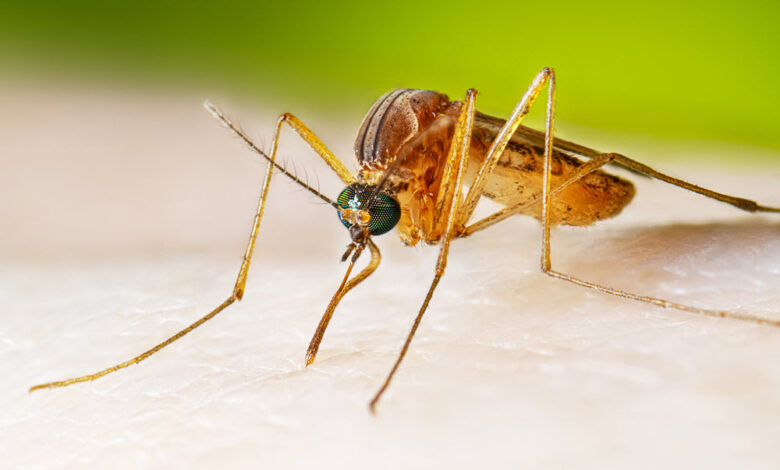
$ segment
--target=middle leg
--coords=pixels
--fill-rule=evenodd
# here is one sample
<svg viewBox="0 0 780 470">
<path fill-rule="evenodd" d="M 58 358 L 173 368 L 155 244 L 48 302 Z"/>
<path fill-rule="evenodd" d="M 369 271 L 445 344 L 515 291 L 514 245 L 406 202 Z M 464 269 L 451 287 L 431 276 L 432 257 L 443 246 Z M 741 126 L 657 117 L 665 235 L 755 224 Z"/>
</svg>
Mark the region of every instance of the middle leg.
<svg viewBox="0 0 780 470">
<path fill-rule="evenodd" d="M 477 91 L 470 89 L 467 93 L 461 113 L 458 120 L 447 160 L 452 163 L 454 173 L 448 181 L 447 187 L 441 190 L 452 192 L 452 196 L 449 200 L 450 208 L 447 218 L 447 223 L 436 265 L 435 275 L 410 331 L 392 368 L 382 385 L 368 405 L 374 414 L 376 405 L 387 388 L 406 354 L 432 297 L 433 293 L 445 271 L 451 240 L 456 236 L 455 223 L 461 198 L 463 174 L 469 150 L 474 114 L 474 103 Z"/>
</svg>

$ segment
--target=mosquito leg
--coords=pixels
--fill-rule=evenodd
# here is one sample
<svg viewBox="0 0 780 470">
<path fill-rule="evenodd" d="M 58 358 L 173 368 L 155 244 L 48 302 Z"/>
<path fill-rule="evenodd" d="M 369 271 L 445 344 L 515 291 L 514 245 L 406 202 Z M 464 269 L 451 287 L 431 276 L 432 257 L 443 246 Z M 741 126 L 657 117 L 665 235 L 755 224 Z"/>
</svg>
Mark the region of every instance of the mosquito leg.
<svg viewBox="0 0 780 470">
<path fill-rule="evenodd" d="M 268 168 L 265 174 L 251 233 L 249 239 L 232 293 L 227 299 L 210 312 L 198 320 L 152 348 L 130 359 L 98 372 L 82 376 L 32 386 L 29 390 L 31 392 L 39 389 L 63 387 L 77 383 L 94 380 L 111 373 L 142 361 L 190 332 L 215 316 L 236 301 L 240 301 L 244 292 L 249 268 L 266 202 L 271 180 L 275 169 L 282 171 L 299 183 L 332 205 L 336 205 L 331 200 L 284 170 L 276 164 L 276 156 L 281 128 L 283 123 L 289 123 L 308 142 L 309 142 L 334 170 L 339 174 L 339 166 L 351 178 L 343 165 L 333 156 L 333 161 L 338 162 L 334 166 L 321 151 L 321 148 L 327 150 L 318 138 L 292 115 L 282 115 L 278 120 L 269 156 L 261 150 L 234 124 L 215 106 L 207 103 L 206 108 L 227 127 L 237 133 L 245 142 L 251 148 L 266 158 L 269 162 Z M 322 146 L 319 151 L 314 144 Z"/>
<path fill-rule="evenodd" d="M 456 222 L 458 226 L 464 226 L 472 215 L 487 183 L 488 177 L 494 170 L 499 159 L 513 135 L 516 131 L 540 92 L 545 82 L 550 81 L 552 88 L 554 81 L 554 71 L 550 68 L 545 67 L 537 74 L 505 123 L 496 136 L 487 152 L 483 163 L 478 172 L 475 180 L 471 185 L 462 205 Z"/>
<path fill-rule="evenodd" d="M 447 223 L 436 265 L 435 274 L 422 305 L 415 319 L 411 329 L 393 366 L 382 385 L 370 402 L 369 406 L 373 414 L 379 400 L 388 387 L 393 377 L 407 352 L 432 297 L 433 293 L 445 271 L 451 241 L 455 235 L 455 221 L 458 211 L 465 163 L 468 157 L 474 114 L 474 103 L 477 91 L 470 89 L 467 93 L 463 108 L 458 120 L 448 156 L 448 162 L 456 162 L 453 166 L 456 170 L 448 190 L 453 192 L 450 202 Z"/>
<path fill-rule="evenodd" d="M 478 202 L 481 197 L 489 176 L 493 172 L 500 157 L 512 136 L 521 128 L 520 124 L 544 86 L 545 82 L 549 81 L 549 89 L 555 90 L 555 74 L 551 68 L 544 68 L 538 73 L 510 116 L 504 123 L 491 144 L 474 181 L 471 185 L 456 222 L 457 237 L 465 237 L 495 224 L 513 215 L 523 211 L 539 203 L 541 199 L 541 193 L 534 194 L 530 198 L 515 205 L 507 207 L 468 226 L 464 225 L 469 221 Z M 557 183 L 552 190 L 554 194 L 604 165 L 612 162 L 620 155 L 616 154 L 600 154 L 592 150 L 588 157 L 595 157 L 568 174 L 564 180 Z M 545 141 L 545 148 L 551 146 Z"/>
<path fill-rule="evenodd" d="M 724 194 L 705 188 L 699 186 L 677 178 L 672 177 L 657 171 L 650 167 L 642 163 L 619 154 L 614 154 L 616 163 L 645 175 L 652 177 L 676 186 L 734 206 L 748 212 L 775 212 L 780 213 L 780 208 L 760 205 L 754 201 Z"/>
<path fill-rule="evenodd" d="M 543 272 L 554 278 L 561 279 L 578 285 L 621 297 L 648 303 L 662 307 L 671 308 L 712 317 L 729 318 L 780 327 L 780 320 L 771 320 L 752 315 L 725 311 L 705 309 L 689 306 L 658 298 L 630 293 L 578 278 L 552 269 L 550 243 L 551 217 L 551 204 L 553 193 L 551 182 L 554 99 L 554 79 L 552 79 L 548 91 L 548 101 L 546 123 L 542 204 L 542 244 L 541 267 Z M 746 210 L 750 208 L 740 206 L 745 200 L 721 195 L 698 187 L 690 188 L 690 184 L 661 175 L 669 182 L 716 199 L 730 203 Z M 645 167 L 640 171 L 647 173 L 654 170 Z M 638 163 L 631 161 L 637 170 L 641 168 Z M 612 154 L 616 160 L 624 157 Z M 661 174 L 650 174 L 656 177 Z M 620 161 L 625 164 L 627 159 Z"/>
<path fill-rule="evenodd" d="M 290 113 L 285 113 L 280 116 L 279 121 L 288 125 L 299 134 L 301 138 L 309 144 L 337 174 L 345 184 L 351 184 L 357 180 L 346 167 L 310 129 L 301 121 L 297 117 Z"/>
<path fill-rule="evenodd" d="M 439 190 L 437 196 L 433 211 L 433 219 L 431 225 L 434 227 L 438 227 L 442 217 L 448 216 L 447 207 L 452 207 L 452 200 L 457 196 L 460 200 L 463 197 L 461 188 L 458 182 L 458 170 L 462 162 L 460 158 L 459 149 L 467 133 L 469 138 L 465 142 L 470 143 L 471 127 L 470 123 L 468 129 L 462 129 L 458 126 L 467 125 L 462 121 L 463 115 L 463 109 L 456 125 L 456 132 L 453 136 L 448 156 L 445 163 Z M 477 93 L 475 89 L 469 89 L 465 98 L 463 108 L 467 110 L 471 106 L 473 108 Z M 468 151 L 463 157 L 467 162 L 468 156 Z M 457 207 L 461 207 L 462 201 L 458 203 Z"/>
</svg>

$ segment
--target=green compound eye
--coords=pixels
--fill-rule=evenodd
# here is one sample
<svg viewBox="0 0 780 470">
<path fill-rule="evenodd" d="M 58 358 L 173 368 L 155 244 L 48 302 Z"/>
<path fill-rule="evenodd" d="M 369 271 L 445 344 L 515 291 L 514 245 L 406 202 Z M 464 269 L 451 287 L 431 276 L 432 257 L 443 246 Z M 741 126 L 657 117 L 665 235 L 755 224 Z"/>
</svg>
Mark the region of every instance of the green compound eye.
<svg viewBox="0 0 780 470">
<path fill-rule="evenodd" d="M 400 218 L 401 213 L 400 206 L 396 200 L 385 193 L 380 192 L 369 209 L 369 213 L 371 217 L 369 224 L 369 230 L 372 235 L 380 235 L 388 232 L 396 225 Z M 351 185 L 344 189 L 337 198 L 338 205 L 343 208 L 356 210 L 363 209 L 368 204 L 373 192 L 373 188 L 356 185 Z M 339 212 L 339 217 L 345 227 L 350 228 L 351 224 L 342 218 Z"/>
<path fill-rule="evenodd" d="M 379 193 L 369 211 L 371 218 L 369 225 L 369 229 L 372 235 L 380 235 L 386 233 L 396 226 L 400 218 L 401 212 L 399 203 L 392 197 L 384 193 Z"/>
</svg>

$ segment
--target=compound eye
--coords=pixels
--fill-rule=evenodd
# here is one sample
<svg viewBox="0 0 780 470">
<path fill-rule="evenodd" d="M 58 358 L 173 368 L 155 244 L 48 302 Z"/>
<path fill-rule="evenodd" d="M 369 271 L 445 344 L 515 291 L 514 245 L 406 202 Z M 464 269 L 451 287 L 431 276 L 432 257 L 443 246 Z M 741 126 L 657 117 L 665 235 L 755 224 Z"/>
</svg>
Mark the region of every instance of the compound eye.
<svg viewBox="0 0 780 470">
<path fill-rule="evenodd" d="M 372 235 L 380 235 L 386 233 L 396 226 L 400 218 L 401 212 L 399 203 L 392 197 L 384 193 L 379 193 L 368 211 L 371 216 L 369 224 L 369 230 Z"/>
<path fill-rule="evenodd" d="M 370 217 L 368 229 L 372 235 L 380 235 L 388 232 L 395 226 L 400 218 L 401 213 L 400 206 L 397 201 L 386 193 L 379 193 L 374 201 L 368 209 Z M 374 191 L 369 187 L 358 187 L 351 185 L 344 189 L 337 198 L 337 204 L 344 209 L 363 210 L 367 207 Z M 341 213 L 339 213 L 339 217 L 344 226 L 348 228 L 352 227 L 351 222 L 341 217 Z"/>
</svg>

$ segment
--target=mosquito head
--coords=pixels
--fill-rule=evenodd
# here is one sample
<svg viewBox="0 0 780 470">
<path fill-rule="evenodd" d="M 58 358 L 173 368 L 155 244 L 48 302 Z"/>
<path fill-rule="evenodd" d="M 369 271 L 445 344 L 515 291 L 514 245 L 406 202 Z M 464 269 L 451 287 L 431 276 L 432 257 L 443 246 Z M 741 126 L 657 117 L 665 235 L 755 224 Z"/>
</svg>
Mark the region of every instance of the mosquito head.
<svg viewBox="0 0 780 470">
<path fill-rule="evenodd" d="M 380 235 L 388 232 L 396 225 L 400 218 L 401 212 L 399 203 L 391 196 L 385 192 L 376 192 L 376 186 L 354 183 L 343 190 L 337 198 L 337 203 L 339 207 L 338 215 L 342 223 L 349 229 L 353 239 L 362 238 L 368 235 Z"/>
</svg>

